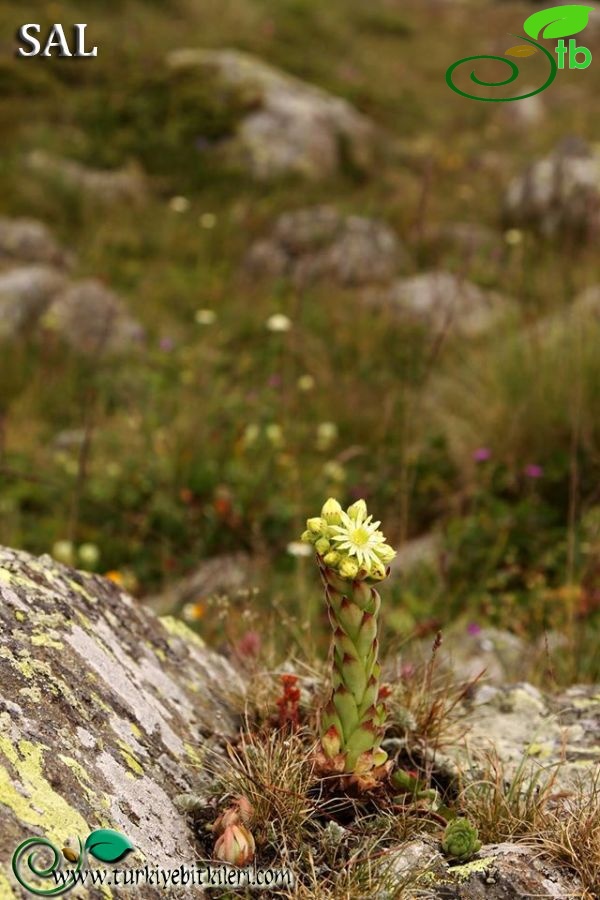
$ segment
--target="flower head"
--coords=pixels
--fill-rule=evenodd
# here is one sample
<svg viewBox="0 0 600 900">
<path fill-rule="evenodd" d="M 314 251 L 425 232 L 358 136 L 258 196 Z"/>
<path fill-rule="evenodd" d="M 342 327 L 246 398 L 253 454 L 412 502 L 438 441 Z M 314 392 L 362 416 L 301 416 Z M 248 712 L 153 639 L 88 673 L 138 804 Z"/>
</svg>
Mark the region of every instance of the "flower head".
<svg viewBox="0 0 600 900">
<path fill-rule="evenodd" d="M 475 462 L 480 463 L 488 461 L 492 457 L 492 452 L 489 448 L 485 447 L 480 447 L 473 451 L 472 457 Z"/>
<path fill-rule="evenodd" d="M 329 567 L 335 569 L 341 577 L 347 579 L 364 578 L 383 579 L 386 574 L 386 565 L 395 557 L 395 551 L 386 542 L 383 534 L 379 529 L 380 521 L 373 522 L 364 500 L 359 500 L 344 511 L 336 499 L 330 498 L 324 505 L 320 516 L 309 519 L 302 540 L 313 544 L 318 554 Z"/>
<path fill-rule="evenodd" d="M 540 479 L 543 475 L 543 469 L 541 465 L 535 464 L 528 464 L 524 469 L 524 474 L 527 478 L 532 479 Z"/>
<path fill-rule="evenodd" d="M 202 325 L 208 325 L 213 324 L 216 320 L 216 314 L 214 310 L 208 309 L 198 309 L 195 315 L 195 320 L 197 324 Z"/>
<path fill-rule="evenodd" d="M 266 328 L 270 331 L 275 333 L 280 332 L 280 333 L 289 331 L 293 325 L 291 321 L 285 314 L 274 314 L 267 319 L 266 324 Z"/>
</svg>

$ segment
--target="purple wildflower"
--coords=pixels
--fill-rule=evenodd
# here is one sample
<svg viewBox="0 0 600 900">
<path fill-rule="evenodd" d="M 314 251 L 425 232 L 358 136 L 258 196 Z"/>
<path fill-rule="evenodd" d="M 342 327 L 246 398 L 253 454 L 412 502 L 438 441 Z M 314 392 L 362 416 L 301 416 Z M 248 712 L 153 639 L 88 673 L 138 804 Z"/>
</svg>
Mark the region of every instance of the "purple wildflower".
<svg viewBox="0 0 600 900">
<path fill-rule="evenodd" d="M 475 462 L 480 463 L 487 461 L 491 458 L 492 452 L 490 448 L 484 447 L 479 447 L 473 452 L 472 457 Z"/>
<path fill-rule="evenodd" d="M 523 470 L 524 474 L 527 478 L 534 479 L 540 479 L 543 475 L 543 469 L 541 465 L 535 464 L 529 464 Z"/>
<path fill-rule="evenodd" d="M 475 622 L 470 622 L 467 626 L 467 633 L 472 636 L 476 636 L 480 634 L 482 630 L 481 626 Z"/>
</svg>

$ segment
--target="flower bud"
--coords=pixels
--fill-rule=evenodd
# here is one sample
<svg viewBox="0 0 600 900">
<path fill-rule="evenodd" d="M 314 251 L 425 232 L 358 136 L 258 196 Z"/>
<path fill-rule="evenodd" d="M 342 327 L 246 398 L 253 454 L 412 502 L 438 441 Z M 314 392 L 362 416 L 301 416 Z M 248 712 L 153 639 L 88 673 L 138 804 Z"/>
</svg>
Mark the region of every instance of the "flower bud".
<svg viewBox="0 0 600 900">
<path fill-rule="evenodd" d="M 243 825 L 234 824 L 225 828 L 223 833 L 216 842 L 214 850 L 215 858 L 236 866 L 245 866 L 253 859 L 255 851 L 255 843 L 251 832 Z"/>
<path fill-rule="evenodd" d="M 353 504 L 348 508 L 347 513 L 351 519 L 356 520 L 360 513 L 364 519 L 367 515 L 367 508 L 366 503 L 363 499 L 359 499 Z"/>
<path fill-rule="evenodd" d="M 330 542 L 325 537 L 321 537 L 315 542 L 315 547 L 319 555 L 323 556 L 328 553 L 331 548 Z"/>
<path fill-rule="evenodd" d="M 73 565 L 75 560 L 75 553 L 73 543 L 67 540 L 59 540 L 52 546 L 52 556 L 58 561 L 66 565 Z"/>
<path fill-rule="evenodd" d="M 307 529 L 313 534 L 317 535 L 321 533 L 327 524 L 321 517 L 314 517 L 307 520 Z"/>
<path fill-rule="evenodd" d="M 342 508 L 338 501 L 333 498 L 329 498 L 323 506 L 321 513 L 322 518 L 326 521 L 328 525 L 339 525 L 341 521 L 341 516 Z"/>
<path fill-rule="evenodd" d="M 306 530 L 302 533 L 301 537 L 301 541 L 305 542 L 306 543 L 312 543 L 315 537 L 311 531 L 307 530 Z"/>
<path fill-rule="evenodd" d="M 354 579 L 358 573 L 359 569 L 358 564 L 354 560 L 350 558 L 346 558 L 341 562 L 339 569 L 339 573 L 343 578 L 348 579 Z"/>
<path fill-rule="evenodd" d="M 377 547 L 377 554 L 383 563 L 387 563 L 394 559 L 396 555 L 396 551 L 388 544 L 383 544 Z"/>
<path fill-rule="evenodd" d="M 339 553 L 335 551 L 331 551 L 324 556 L 324 561 L 327 566 L 331 567 L 335 567 L 339 562 L 341 557 Z"/>
</svg>

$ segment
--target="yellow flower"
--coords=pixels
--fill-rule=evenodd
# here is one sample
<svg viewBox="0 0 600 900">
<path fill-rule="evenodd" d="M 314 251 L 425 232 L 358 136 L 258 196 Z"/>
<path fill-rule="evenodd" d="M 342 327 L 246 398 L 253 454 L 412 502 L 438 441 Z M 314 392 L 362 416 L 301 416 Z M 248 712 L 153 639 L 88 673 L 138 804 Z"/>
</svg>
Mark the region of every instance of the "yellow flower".
<svg viewBox="0 0 600 900">
<path fill-rule="evenodd" d="M 318 555 L 322 557 L 326 565 L 335 569 L 343 578 L 352 579 L 357 577 L 381 580 L 387 576 L 387 565 L 396 555 L 395 550 L 386 543 L 383 533 L 379 530 L 380 522 L 373 522 L 364 500 L 358 500 L 345 511 L 335 499 L 331 498 L 323 505 L 321 516 L 307 520 L 307 529 L 302 536 L 302 540 L 313 544 Z"/>
<path fill-rule="evenodd" d="M 285 314 L 274 314 L 267 319 L 266 326 L 269 331 L 276 333 L 281 333 L 289 331 L 293 325 L 291 321 Z"/>
</svg>

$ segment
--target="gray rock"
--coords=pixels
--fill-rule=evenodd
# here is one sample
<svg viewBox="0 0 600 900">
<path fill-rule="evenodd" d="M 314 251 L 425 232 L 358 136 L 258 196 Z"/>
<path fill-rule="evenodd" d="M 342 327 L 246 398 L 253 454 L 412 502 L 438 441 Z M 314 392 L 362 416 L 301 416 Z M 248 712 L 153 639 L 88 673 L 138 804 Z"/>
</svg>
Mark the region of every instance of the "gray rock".
<svg viewBox="0 0 600 900">
<path fill-rule="evenodd" d="M 26 218 L 11 218 L 1 217 L 0 222 L 0 261 L 5 261 L 24 263 L 42 263 L 60 266 L 65 264 L 68 260 L 68 256 L 59 245 L 46 225 L 34 219 Z"/>
<path fill-rule="evenodd" d="M 440 554 L 442 550 L 442 542 L 439 535 L 434 532 L 408 541 L 398 548 L 396 556 L 390 565 L 390 578 L 398 578 L 408 574 L 416 568 L 422 565 L 436 566 Z"/>
<path fill-rule="evenodd" d="M 134 167 L 115 170 L 97 170 L 72 160 L 51 156 L 43 151 L 35 150 L 27 158 L 27 164 L 30 170 L 43 176 L 61 183 L 69 189 L 81 193 L 101 202 L 111 203 L 124 202 L 138 202 L 144 199 L 147 192 L 146 180 L 140 170 Z"/>
<path fill-rule="evenodd" d="M 545 120 L 547 113 L 545 104 L 540 93 L 516 102 L 501 104 L 500 117 L 503 124 L 518 131 L 522 131 L 540 126 Z M 535 86 L 525 85 L 520 93 L 525 94 L 534 90 Z"/>
<path fill-rule="evenodd" d="M 10 339 L 34 326 L 57 293 L 64 288 L 66 281 L 64 274 L 56 268 L 45 265 L 32 265 L 12 269 L 0 275 L 0 339 Z"/>
<path fill-rule="evenodd" d="M 523 174 L 516 177 L 509 184 L 504 200 L 505 218 L 510 225 L 530 225 L 547 238 L 566 232 L 588 235 L 595 234 L 600 226 L 600 152 L 590 150 L 581 142 L 575 139 L 567 139 L 548 156 L 533 163 Z"/>
<path fill-rule="evenodd" d="M 286 213 L 276 221 L 272 234 L 268 239 L 259 241 L 252 246 L 246 260 L 246 268 L 253 274 L 290 277 L 298 286 L 304 286 L 321 279 L 328 279 L 346 287 L 352 287 L 389 282 L 406 262 L 406 254 L 393 231 L 381 222 L 357 216 L 344 216 L 331 206 L 318 206 Z"/>
<path fill-rule="evenodd" d="M 12 876 L 10 862 L 13 851 L 26 837 L 45 836 L 61 850 L 69 839 L 72 846 L 95 828 L 110 827 L 125 834 L 137 848 L 120 866 L 176 866 L 194 861 L 198 849 L 191 826 L 177 806 L 177 797 L 197 791 L 201 757 L 209 748 L 219 754 L 222 740 L 234 736 L 235 726 L 231 710 L 237 706 L 244 689 L 234 670 L 179 622 L 159 619 L 107 580 L 67 568 L 46 557 L 36 558 L 25 553 L 0 548 L 0 828 L 3 837 L 0 849 L 0 895 L 7 900 L 23 895 Z M 148 899 L 189 896 L 189 889 L 144 886 L 137 895 Z M 28 874 L 25 860 L 20 871 Z"/>
<path fill-rule="evenodd" d="M 42 323 L 45 327 L 59 334 L 63 340 L 84 354 L 94 354 L 102 352 L 113 353 L 124 352 L 136 347 L 143 341 L 144 331 L 141 325 L 128 313 L 122 300 L 98 280 L 88 279 L 71 285 L 55 299 L 43 318 Z"/>
<path fill-rule="evenodd" d="M 438 843 L 424 835 L 392 852 L 389 863 L 398 880 L 413 892 L 405 895 L 423 900 L 505 900 L 522 900 L 534 897 L 558 900 L 583 896 L 582 886 L 575 877 L 565 872 L 556 864 L 541 856 L 537 849 L 510 842 L 484 845 L 473 860 L 465 864 L 454 864 L 443 856 Z"/>
<path fill-rule="evenodd" d="M 535 774 L 543 780 L 555 772 L 558 788 L 571 789 L 591 783 L 600 762 L 600 686 L 575 686 L 554 697 L 546 696 L 530 684 L 522 683 L 516 685 L 495 687 L 484 685 L 475 689 L 474 696 L 465 702 L 464 717 L 461 722 L 467 733 L 466 745 L 459 744 L 436 755 L 437 764 L 446 766 L 451 773 L 468 770 L 476 777 L 486 753 L 493 752 L 504 767 L 506 777 L 511 779 L 522 766 L 525 774 Z"/>
<path fill-rule="evenodd" d="M 423 322 L 436 332 L 457 333 L 467 337 L 477 337 L 493 327 L 512 306 L 512 301 L 495 292 L 485 290 L 470 282 L 445 271 L 434 271 L 395 281 L 389 288 L 368 290 L 364 296 L 365 302 L 371 306 L 389 308 L 401 318 Z"/>
<path fill-rule="evenodd" d="M 247 554 L 241 553 L 225 554 L 204 560 L 193 573 L 169 586 L 161 594 L 145 599 L 149 606 L 159 614 L 181 610 L 184 605 L 217 595 L 230 595 L 242 589 L 250 586 L 253 567 L 251 558 Z"/>
<path fill-rule="evenodd" d="M 371 167 L 375 146 L 375 130 L 371 122 L 345 101 L 274 68 L 257 58 L 233 49 L 212 50 L 202 49 L 181 49 L 168 54 L 167 65 L 174 71 L 192 68 L 206 71 L 227 87 L 256 90 L 258 100 L 256 108 L 243 117 L 234 139 L 228 143 L 228 154 L 245 166 L 252 176 L 262 181 L 289 174 L 299 175 L 311 180 L 327 178 L 336 172 L 348 161 L 360 170 Z"/>
</svg>

